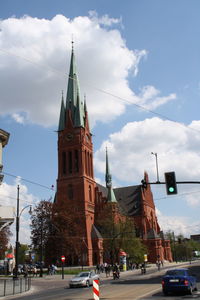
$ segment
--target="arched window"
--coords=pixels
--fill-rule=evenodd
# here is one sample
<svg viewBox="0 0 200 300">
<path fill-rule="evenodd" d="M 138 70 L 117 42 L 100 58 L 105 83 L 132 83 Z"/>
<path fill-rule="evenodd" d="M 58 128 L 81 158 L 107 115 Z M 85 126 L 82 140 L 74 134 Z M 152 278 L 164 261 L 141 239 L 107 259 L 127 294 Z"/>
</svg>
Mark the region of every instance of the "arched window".
<svg viewBox="0 0 200 300">
<path fill-rule="evenodd" d="M 87 176 L 88 174 L 88 170 L 87 157 L 87 153 L 85 149 L 85 172 Z"/>
<path fill-rule="evenodd" d="M 79 155 L 78 150 L 75 150 L 75 172 L 79 172 Z"/>
<path fill-rule="evenodd" d="M 70 200 L 73 199 L 73 186 L 74 185 L 70 184 L 68 186 L 68 197 Z"/>
<path fill-rule="evenodd" d="M 87 152 L 87 162 L 88 174 L 90 177 L 90 165 L 89 156 L 89 152 Z"/>
<path fill-rule="evenodd" d="M 68 166 L 69 168 L 68 169 L 70 175 L 72 172 L 72 153 L 70 150 L 68 153 Z"/>
<path fill-rule="evenodd" d="M 89 187 L 89 201 L 92 202 L 92 192 L 90 184 Z"/>
<path fill-rule="evenodd" d="M 66 172 L 66 152 L 62 152 L 62 172 L 65 176 Z"/>
</svg>

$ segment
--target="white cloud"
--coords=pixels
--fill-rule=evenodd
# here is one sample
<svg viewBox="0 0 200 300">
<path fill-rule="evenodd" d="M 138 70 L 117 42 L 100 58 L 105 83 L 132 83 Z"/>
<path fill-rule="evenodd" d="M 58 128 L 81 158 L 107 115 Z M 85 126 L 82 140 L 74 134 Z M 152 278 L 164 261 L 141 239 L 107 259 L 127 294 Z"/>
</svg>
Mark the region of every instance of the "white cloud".
<svg viewBox="0 0 200 300">
<path fill-rule="evenodd" d="M 160 96 L 160 91 L 153 87 L 148 86 L 143 89 L 140 95 L 136 95 L 131 89 L 128 82 L 128 77 L 131 73 L 136 76 L 141 59 L 147 55 L 147 51 L 143 49 L 139 50 L 128 50 L 119 30 L 109 27 L 117 24 L 121 25 L 121 19 L 110 18 L 107 14 L 99 18 L 94 12 L 87 17 L 77 17 L 71 20 L 59 14 L 51 20 L 34 18 L 28 16 L 18 19 L 14 17 L 0 21 L 0 63 L 1 115 L 10 114 L 18 122 L 28 121 L 46 126 L 57 125 L 58 121 L 62 89 L 66 92 L 71 46 L 72 35 L 75 42 L 75 51 L 82 94 L 86 93 L 91 126 L 97 121 L 107 122 L 124 113 L 128 103 L 110 95 L 112 94 L 131 102 L 145 105 L 149 108 L 155 108 L 175 98 L 174 93 L 167 96 Z M 25 120 L 21 117 L 25 115 Z"/>
<path fill-rule="evenodd" d="M 199 234 L 200 228 L 200 223 L 195 222 L 191 222 L 191 220 L 190 219 L 186 217 L 172 216 L 167 216 L 162 213 L 157 209 L 156 208 L 156 213 L 161 230 L 162 230 L 166 233 L 168 231 L 174 232 L 175 236 L 182 234 L 185 237 L 190 237 L 190 235 L 195 234 Z"/>
<path fill-rule="evenodd" d="M 19 184 L 19 206 L 20 224 L 20 228 L 19 235 L 20 243 L 29 244 L 30 242 L 30 229 L 29 227 L 30 223 L 29 206 L 32 205 L 33 207 L 41 200 L 32 194 L 29 193 L 28 190 L 27 186 L 22 183 L 20 179 L 20 177 L 18 177 L 15 181 L 13 185 L 10 185 L 4 182 L 1 184 L 0 189 L 0 205 L 7 206 L 13 206 L 15 209 L 15 215 L 16 217 L 17 196 L 18 192 L 17 191 L 17 187 Z M 16 237 L 16 223 L 14 222 L 11 226 L 10 228 L 12 233 L 12 236 L 10 242 L 13 246 L 14 245 Z"/>
<path fill-rule="evenodd" d="M 12 114 L 12 117 L 17 123 L 24 124 L 24 117 L 21 115 L 17 113 Z"/>
<path fill-rule="evenodd" d="M 194 207 L 199 207 L 200 205 L 200 196 L 199 198 L 200 191 L 200 187 L 199 189 L 195 194 L 195 192 L 191 194 L 186 196 L 186 202 L 187 202 L 189 206 Z"/>
<path fill-rule="evenodd" d="M 156 177 L 156 173 L 155 156 L 151 155 L 151 152 L 157 152 L 160 179 L 164 181 L 164 173 L 170 171 L 175 171 L 177 180 L 180 181 L 199 180 L 200 176 L 200 171 L 199 167 L 200 163 L 200 153 L 199 155 L 200 141 L 199 132 L 195 130 L 191 130 L 190 127 L 198 128 L 200 121 L 191 124 L 188 128 L 180 124 L 170 121 L 162 120 L 156 117 L 137 122 L 131 122 L 127 124 L 118 132 L 111 134 L 107 140 L 103 142 L 99 150 L 95 154 L 95 166 L 97 171 L 103 174 L 105 173 L 105 149 L 107 145 L 110 164 L 112 173 L 118 181 L 123 181 L 133 185 L 135 182 L 139 184 L 145 169 L 149 174 L 150 180 Z"/>
</svg>

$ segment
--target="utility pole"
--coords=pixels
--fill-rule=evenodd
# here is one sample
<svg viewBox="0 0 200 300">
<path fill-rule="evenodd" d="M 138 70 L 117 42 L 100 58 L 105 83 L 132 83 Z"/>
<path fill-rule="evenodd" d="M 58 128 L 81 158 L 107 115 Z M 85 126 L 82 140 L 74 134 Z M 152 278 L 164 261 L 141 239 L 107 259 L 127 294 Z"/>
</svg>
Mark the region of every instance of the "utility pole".
<svg viewBox="0 0 200 300">
<path fill-rule="evenodd" d="M 17 189 L 17 207 L 16 224 L 16 239 L 15 256 L 16 263 L 15 266 L 15 273 L 14 278 L 18 278 L 18 259 L 19 253 L 18 255 L 19 249 L 19 189 L 20 189 L 18 184 Z"/>
<path fill-rule="evenodd" d="M 160 183 L 159 176 L 158 166 L 158 162 L 157 153 L 151 152 L 152 155 L 155 155 L 156 161 L 156 165 L 157 179 L 157 183 Z"/>
<path fill-rule="evenodd" d="M 40 244 L 40 248 L 41 246 L 40 251 L 40 277 L 43 277 L 43 213 L 42 211 L 41 222 L 41 234 L 40 239 L 41 237 Z"/>
</svg>

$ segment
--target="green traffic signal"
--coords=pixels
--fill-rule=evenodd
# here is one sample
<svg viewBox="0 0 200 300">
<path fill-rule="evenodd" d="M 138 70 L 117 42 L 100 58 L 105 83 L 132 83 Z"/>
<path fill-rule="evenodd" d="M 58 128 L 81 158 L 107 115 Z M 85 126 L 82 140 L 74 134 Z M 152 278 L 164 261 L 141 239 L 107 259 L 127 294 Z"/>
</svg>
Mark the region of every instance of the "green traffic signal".
<svg viewBox="0 0 200 300">
<path fill-rule="evenodd" d="M 166 191 L 168 195 L 172 195 L 177 194 L 177 188 L 176 179 L 175 172 L 166 172 L 165 175 Z"/>
</svg>

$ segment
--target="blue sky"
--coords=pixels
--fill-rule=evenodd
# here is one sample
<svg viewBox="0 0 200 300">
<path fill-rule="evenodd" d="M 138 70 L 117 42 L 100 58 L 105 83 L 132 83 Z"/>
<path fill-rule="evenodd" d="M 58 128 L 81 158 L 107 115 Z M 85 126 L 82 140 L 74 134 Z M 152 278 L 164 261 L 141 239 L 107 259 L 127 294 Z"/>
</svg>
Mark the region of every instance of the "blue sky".
<svg viewBox="0 0 200 300">
<path fill-rule="evenodd" d="M 108 147 L 110 164 L 114 186 L 123 186 L 139 184 L 146 169 L 152 182 L 156 180 L 155 155 L 150 155 L 152 151 L 157 153 L 160 179 L 164 182 L 164 172 L 175 171 L 178 181 L 200 180 L 200 156 L 199 152 L 200 140 L 199 100 L 200 94 L 200 21 L 199 16 L 200 4 L 198 0 L 175 0 L 162 1 L 158 0 L 94 1 L 46 1 L 22 1 L 0 0 L 0 84 L 1 96 L 0 127 L 10 133 L 9 143 L 4 149 L 3 158 L 4 172 L 18 177 L 5 175 L 4 182 L 0 188 L 0 205 L 16 205 L 17 184 L 20 184 L 20 208 L 30 203 L 34 204 L 41 199 L 47 199 L 54 196 L 51 186 L 56 186 L 57 170 L 57 130 L 62 89 L 66 93 L 72 35 L 75 45 L 75 53 L 82 97 L 86 94 L 91 130 L 93 134 L 95 175 L 98 181 L 104 185 L 105 161 L 105 147 Z M 176 234 L 182 233 L 187 236 L 200 232 L 199 210 L 200 206 L 200 185 L 178 185 L 178 196 L 166 196 L 165 185 L 152 186 L 159 223 L 164 231 L 174 230 Z M 24 233 L 20 238 L 27 243 L 29 232 L 26 226 L 29 221 L 27 214 L 23 213 L 21 223 Z M 31 184 L 21 178 L 40 184 Z"/>
</svg>

